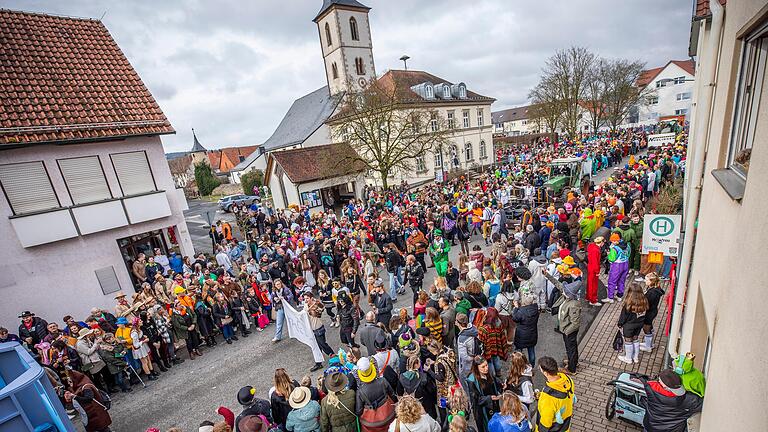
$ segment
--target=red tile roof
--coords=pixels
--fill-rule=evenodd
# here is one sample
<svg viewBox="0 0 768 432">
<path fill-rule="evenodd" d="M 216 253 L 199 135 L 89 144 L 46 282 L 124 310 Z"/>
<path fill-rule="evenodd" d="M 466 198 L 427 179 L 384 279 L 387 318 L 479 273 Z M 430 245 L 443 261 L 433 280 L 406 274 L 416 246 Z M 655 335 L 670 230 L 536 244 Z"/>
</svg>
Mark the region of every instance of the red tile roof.
<svg viewBox="0 0 768 432">
<path fill-rule="evenodd" d="M 691 75 L 695 75 L 695 62 L 691 60 L 671 60 L 664 66 L 643 71 L 637 81 L 637 87 L 644 87 L 654 80 L 658 74 L 671 64 L 675 64 Z"/>
<path fill-rule="evenodd" d="M 213 170 L 217 170 L 219 168 L 221 161 L 221 153 L 218 151 L 214 150 L 207 153 L 207 157 L 209 161 L 209 163 Z"/>
<path fill-rule="evenodd" d="M 707 17 L 711 14 L 710 7 L 710 0 L 696 0 L 696 6 L 694 18 L 703 18 Z M 725 5 L 727 0 L 719 0 L 721 5 Z"/>
<path fill-rule="evenodd" d="M 221 161 L 218 168 L 221 172 L 227 173 L 233 168 L 241 162 L 241 156 L 243 160 L 259 148 L 257 144 L 256 146 L 230 147 L 220 149 L 221 157 Z"/>
<path fill-rule="evenodd" d="M 364 171 L 366 167 L 352 147 L 347 143 L 337 143 L 289 150 L 275 151 L 270 154 L 282 168 L 292 183 L 297 184 L 358 173 Z"/>
<path fill-rule="evenodd" d="M 434 84 L 442 83 L 453 84 L 453 83 L 424 71 L 412 70 L 388 70 L 379 80 L 380 83 L 390 88 L 395 85 L 402 89 L 404 100 L 415 102 L 429 102 L 409 88 L 427 82 Z M 474 101 L 495 101 L 495 99 L 467 90 L 467 99 L 450 99 L 446 100 L 440 99 L 436 99 L 432 102 L 444 103 Z"/>
<path fill-rule="evenodd" d="M 96 140 L 117 137 L 176 133 L 153 97 L 103 24 L 96 20 L 44 15 L 0 9 L 0 146 L 21 145 L 49 142 Z"/>
</svg>

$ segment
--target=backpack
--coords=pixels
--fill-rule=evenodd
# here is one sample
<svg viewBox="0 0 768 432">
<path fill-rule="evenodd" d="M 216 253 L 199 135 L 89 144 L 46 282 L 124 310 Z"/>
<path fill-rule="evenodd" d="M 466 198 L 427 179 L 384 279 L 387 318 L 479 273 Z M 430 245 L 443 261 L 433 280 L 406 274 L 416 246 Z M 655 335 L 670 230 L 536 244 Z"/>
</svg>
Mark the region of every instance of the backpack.
<svg viewBox="0 0 768 432">
<path fill-rule="evenodd" d="M 112 400 L 108 393 L 92 385 L 92 390 L 99 395 L 95 398 L 94 396 L 93 401 L 101 406 L 106 410 L 110 409 L 112 405 Z M 85 384 L 81 389 L 89 385 Z"/>
</svg>

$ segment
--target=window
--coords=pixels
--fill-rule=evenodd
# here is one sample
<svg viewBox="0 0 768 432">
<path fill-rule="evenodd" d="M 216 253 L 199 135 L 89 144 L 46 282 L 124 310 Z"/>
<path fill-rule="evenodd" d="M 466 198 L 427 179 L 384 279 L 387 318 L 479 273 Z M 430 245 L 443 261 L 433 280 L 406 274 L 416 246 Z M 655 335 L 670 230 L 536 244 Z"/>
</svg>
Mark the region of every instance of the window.
<svg viewBox="0 0 768 432">
<path fill-rule="evenodd" d="M 465 98 L 467 97 L 466 92 L 466 87 L 462 85 L 459 88 L 459 97 L 461 98 Z"/>
<path fill-rule="evenodd" d="M 528 121 L 526 120 L 522 120 L 521 123 L 521 125 L 525 126 L 526 124 L 527 126 Z"/>
<path fill-rule="evenodd" d="M 74 205 L 96 202 L 111 199 L 112 196 L 106 181 L 100 160 L 97 156 L 62 159 L 58 160 L 58 164 L 71 198 Z"/>
<path fill-rule="evenodd" d="M 451 95 L 450 87 L 447 85 L 443 85 L 443 98 L 446 99 L 450 99 Z"/>
<path fill-rule="evenodd" d="M 470 126 L 470 111 L 468 110 L 463 110 L 462 115 L 463 113 L 463 127 L 465 128 L 469 128 Z"/>
<path fill-rule="evenodd" d="M 685 92 L 681 93 L 678 93 L 676 96 L 676 100 L 678 101 L 687 100 L 691 99 L 691 92 Z M 658 99 L 657 97 L 657 101 L 658 103 Z"/>
<path fill-rule="evenodd" d="M 674 80 L 674 84 L 682 84 L 684 83 L 686 78 L 684 76 L 682 77 L 675 77 Z"/>
<path fill-rule="evenodd" d="M 654 105 L 658 104 L 659 100 L 658 96 L 648 96 L 647 99 L 647 103 L 650 105 Z"/>
<path fill-rule="evenodd" d="M 425 160 L 423 155 L 416 157 L 416 171 L 419 172 L 424 172 L 426 171 L 426 167 Z"/>
<path fill-rule="evenodd" d="M 660 81 L 656 81 L 656 86 L 657 88 L 666 87 L 669 81 L 670 80 L 658 80 Z"/>
<path fill-rule="evenodd" d="M 472 144 L 468 142 L 469 143 L 465 143 L 465 159 L 466 161 L 470 161 L 474 159 L 473 154 L 473 148 Z"/>
<path fill-rule="evenodd" d="M 437 115 L 434 113 L 432 113 L 430 119 L 430 127 L 432 132 L 437 132 L 439 129 L 438 121 L 437 119 Z"/>
<path fill-rule="evenodd" d="M 355 66 L 357 75 L 365 75 L 365 69 L 363 61 L 363 59 L 359 57 L 358 57 L 356 58 L 355 59 Z"/>
<path fill-rule="evenodd" d="M 451 146 L 451 156 L 452 162 L 454 167 L 458 167 L 460 163 L 459 159 L 457 146 L 455 144 Z"/>
<path fill-rule="evenodd" d="M 434 164 L 436 168 L 442 168 L 443 164 L 443 160 L 442 151 L 439 149 L 435 152 L 434 157 Z"/>
<path fill-rule="evenodd" d="M 0 165 L 0 185 L 3 189 L 12 211 L 17 215 L 60 208 L 60 204 L 53 188 L 45 166 L 42 161 L 37 161 L 4 165 Z"/>
<path fill-rule="evenodd" d="M 744 42 L 738 80 L 737 94 L 729 146 L 728 159 L 729 166 L 742 176 L 746 176 L 749 170 L 751 152 L 755 138 L 759 105 L 762 94 L 762 89 L 766 74 L 766 60 L 768 56 L 768 21 L 746 37 Z"/>
<path fill-rule="evenodd" d="M 124 197 L 154 191 L 156 190 L 153 176 L 149 165 L 146 153 L 142 151 L 112 154 L 111 153 L 110 157 Z"/>
<path fill-rule="evenodd" d="M 355 18 L 351 17 L 349 21 L 351 36 L 352 40 L 357 41 L 359 40 L 358 29 L 357 23 Z"/>
<path fill-rule="evenodd" d="M 332 64 L 332 78 L 334 79 L 338 79 L 338 68 L 336 63 L 334 61 Z"/>
<path fill-rule="evenodd" d="M 483 110 L 484 109 L 481 108 L 477 109 L 477 126 L 479 127 L 484 125 L 484 117 Z"/>
<path fill-rule="evenodd" d="M 675 111 L 675 115 L 679 115 L 678 116 L 682 115 L 686 115 L 688 113 L 688 109 L 676 109 Z"/>
<path fill-rule="evenodd" d="M 332 40 L 330 27 L 328 23 L 326 21 L 325 26 L 325 30 L 327 47 L 332 45 Z"/>
<path fill-rule="evenodd" d="M 447 114 L 447 123 L 448 129 L 454 129 L 455 127 L 455 118 L 454 111 L 448 111 Z"/>
<path fill-rule="evenodd" d="M 487 157 L 487 149 L 485 141 L 480 141 L 479 149 L 480 155 L 480 159 L 486 159 Z"/>
<path fill-rule="evenodd" d="M 426 85 L 425 88 L 425 94 L 428 99 L 434 98 L 434 90 L 432 86 L 430 85 Z"/>
</svg>

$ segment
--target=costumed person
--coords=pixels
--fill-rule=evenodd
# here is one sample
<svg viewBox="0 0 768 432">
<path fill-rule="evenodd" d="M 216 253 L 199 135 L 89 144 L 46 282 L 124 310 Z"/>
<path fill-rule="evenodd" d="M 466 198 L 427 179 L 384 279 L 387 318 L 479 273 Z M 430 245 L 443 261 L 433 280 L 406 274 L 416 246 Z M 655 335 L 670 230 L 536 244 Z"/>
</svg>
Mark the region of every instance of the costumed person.
<svg viewBox="0 0 768 432">
<path fill-rule="evenodd" d="M 601 259 L 601 248 L 604 242 L 604 238 L 600 236 L 594 239 L 594 241 L 587 246 L 587 279 L 586 300 L 593 306 L 601 306 L 602 304 L 598 302 L 598 296 L 599 278 Z"/>
<path fill-rule="evenodd" d="M 625 282 L 628 274 L 630 249 L 618 233 L 613 233 L 610 237 L 611 244 L 609 248 L 608 259 L 610 263 L 610 268 L 608 277 L 607 294 L 607 298 L 603 301 L 611 302 L 616 299 L 615 296 L 622 297 L 624 294 Z"/>
<path fill-rule="evenodd" d="M 429 248 L 435 267 L 438 276 L 444 277 L 446 276 L 448 264 L 450 247 L 450 243 L 443 238 L 441 230 L 435 229 L 433 233 L 434 239 Z"/>
</svg>

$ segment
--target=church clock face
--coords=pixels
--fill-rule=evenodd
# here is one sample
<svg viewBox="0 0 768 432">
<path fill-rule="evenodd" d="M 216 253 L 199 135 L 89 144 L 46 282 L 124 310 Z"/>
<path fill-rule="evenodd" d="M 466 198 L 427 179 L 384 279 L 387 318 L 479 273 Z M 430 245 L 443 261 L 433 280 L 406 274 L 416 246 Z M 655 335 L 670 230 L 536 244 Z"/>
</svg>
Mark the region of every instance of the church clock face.
<svg viewBox="0 0 768 432">
<path fill-rule="evenodd" d="M 366 79 L 361 77 L 360 79 L 359 77 L 358 83 L 360 87 L 365 87 L 366 83 Z"/>
</svg>

